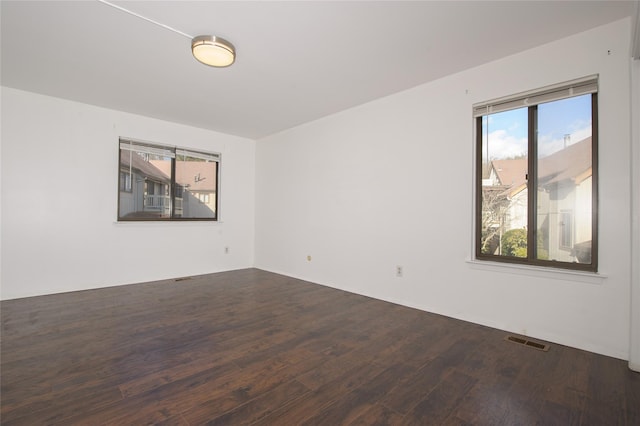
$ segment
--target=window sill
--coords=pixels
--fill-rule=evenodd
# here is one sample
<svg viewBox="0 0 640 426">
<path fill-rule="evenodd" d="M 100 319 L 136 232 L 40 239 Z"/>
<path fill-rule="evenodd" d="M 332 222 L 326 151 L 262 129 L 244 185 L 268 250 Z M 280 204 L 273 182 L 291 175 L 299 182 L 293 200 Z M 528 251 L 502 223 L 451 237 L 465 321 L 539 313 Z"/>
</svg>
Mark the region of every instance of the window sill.
<svg viewBox="0 0 640 426">
<path fill-rule="evenodd" d="M 467 259 L 466 263 L 473 269 L 496 272 L 546 278 L 560 280 L 582 282 L 592 284 L 602 284 L 607 277 L 601 273 L 597 273 L 580 271 L 568 270 L 556 268 L 547 268 L 507 263 L 494 262 L 490 261 L 481 261 L 473 259 Z"/>
<path fill-rule="evenodd" d="M 141 220 L 127 221 L 120 221 L 114 220 L 113 224 L 117 226 L 134 226 L 139 225 L 147 227 L 152 226 L 204 226 L 215 226 L 224 223 L 221 221 L 214 221 L 188 220 L 182 221 L 178 220 L 168 221 Z"/>
</svg>

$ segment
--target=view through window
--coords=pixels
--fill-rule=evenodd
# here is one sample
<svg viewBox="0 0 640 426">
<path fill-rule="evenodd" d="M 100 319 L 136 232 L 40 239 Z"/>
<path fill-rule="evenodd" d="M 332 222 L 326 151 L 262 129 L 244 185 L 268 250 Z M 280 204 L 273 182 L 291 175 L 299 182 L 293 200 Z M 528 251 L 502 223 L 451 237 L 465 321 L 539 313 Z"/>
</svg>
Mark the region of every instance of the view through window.
<svg viewBox="0 0 640 426">
<path fill-rule="evenodd" d="M 597 103 L 596 82 L 590 80 L 579 84 L 577 89 L 571 85 L 500 102 L 475 108 L 478 150 L 477 167 L 476 258 L 596 271 L 596 226 L 597 126 Z"/>
<path fill-rule="evenodd" d="M 123 221 L 146 220 L 218 220 L 218 175 L 220 154 L 203 152 L 120 139 L 118 220 Z"/>
</svg>

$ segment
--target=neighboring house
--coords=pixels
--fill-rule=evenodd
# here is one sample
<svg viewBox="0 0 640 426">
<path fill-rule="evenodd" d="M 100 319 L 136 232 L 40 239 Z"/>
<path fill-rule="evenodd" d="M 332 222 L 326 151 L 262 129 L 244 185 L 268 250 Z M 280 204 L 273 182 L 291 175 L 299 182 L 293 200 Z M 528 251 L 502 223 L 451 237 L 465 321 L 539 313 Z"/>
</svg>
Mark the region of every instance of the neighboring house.
<svg viewBox="0 0 640 426">
<path fill-rule="evenodd" d="M 204 161 L 176 161 L 176 181 L 179 187 L 177 188 L 176 197 L 180 196 L 181 200 L 182 216 L 187 218 L 192 217 L 209 217 L 214 216 L 216 209 L 216 181 L 217 175 L 216 171 L 217 163 Z M 171 163 L 167 161 L 153 160 L 150 162 L 164 173 L 170 173 Z"/>
<path fill-rule="evenodd" d="M 509 207 L 504 218 L 504 229 L 526 228 L 527 224 L 527 159 L 523 158 L 519 159 L 497 160 L 492 161 L 489 174 L 489 185 L 496 186 L 501 186 L 505 188 L 502 194 L 509 202 Z"/>
<path fill-rule="evenodd" d="M 592 221 L 592 165 L 591 161 L 592 147 L 592 139 L 589 137 L 540 160 L 538 175 L 539 187 L 544 188 L 544 193 L 538 193 L 538 227 L 543 230 L 542 235 L 548 236 L 547 240 L 543 240 L 542 245 L 549 251 L 549 259 L 587 263 L 591 263 Z"/>
<path fill-rule="evenodd" d="M 591 136 L 539 160 L 537 206 L 539 235 L 538 246 L 539 254 L 553 260 L 586 263 L 591 262 L 591 218 L 592 194 Z M 499 254 L 500 240 L 503 233 L 511 229 L 522 229 L 527 227 L 526 209 L 528 196 L 527 185 L 527 159 L 508 159 L 506 160 L 493 160 L 487 173 L 488 177 L 483 180 L 483 195 L 490 210 L 484 213 L 494 221 L 486 226 L 493 230 L 492 237 L 495 241 L 491 246 L 490 253 Z"/>
<path fill-rule="evenodd" d="M 120 161 L 120 198 L 119 213 L 120 217 L 134 216 L 145 217 L 167 217 L 170 213 L 170 177 L 138 153 L 131 151 L 122 150 Z"/>
<path fill-rule="evenodd" d="M 170 186 L 171 160 L 147 160 L 144 154 L 122 150 L 121 154 L 120 167 L 120 217 L 134 217 L 155 218 L 171 216 L 171 191 Z M 176 168 L 175 217 L 198 218 L 214 217 L 216 209 L 216 170 L 217 164 L 213 162 L 199 161 L 177 161 Z"/>
</svg>

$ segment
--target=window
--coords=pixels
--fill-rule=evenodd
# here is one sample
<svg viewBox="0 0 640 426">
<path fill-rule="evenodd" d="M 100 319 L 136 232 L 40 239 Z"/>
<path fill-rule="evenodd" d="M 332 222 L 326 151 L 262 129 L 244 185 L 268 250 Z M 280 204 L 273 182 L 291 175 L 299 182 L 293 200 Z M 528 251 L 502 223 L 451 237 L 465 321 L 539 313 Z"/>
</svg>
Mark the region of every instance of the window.
<svg viewBox="0 0 640 426">
<path fill-rule="evenodd" d="M 220 154 L 210 153 L 157 145 L 124 139 L 120 139 L 118 221 L 152 220 L 205 220 L 214 221 L 218 219 L 218 183 Z"/>
<path fill-rule="evenodd" d="M 573 216 L 571 211 L 564 210 L 560 212 L 560 224 L 559 222 L 560 230 L 560 239 L 559 244 L 560 248 L 567 250 L 572 250 L 573 240 Z"/>
<path fill-rule="evenodd" d="M 130 192 L 132 191 L 131 182 L 131 175 L 125 171 L 120 170 L 120 191 Z"/>
<path fill-rule="evenodd" d="M 591 271 L 597 271 L 597 76 L 579 80 L 476 105 L 474 111 L 476 130 L 476 212 L 475 259 L 488 260 Z"/>
</svg>

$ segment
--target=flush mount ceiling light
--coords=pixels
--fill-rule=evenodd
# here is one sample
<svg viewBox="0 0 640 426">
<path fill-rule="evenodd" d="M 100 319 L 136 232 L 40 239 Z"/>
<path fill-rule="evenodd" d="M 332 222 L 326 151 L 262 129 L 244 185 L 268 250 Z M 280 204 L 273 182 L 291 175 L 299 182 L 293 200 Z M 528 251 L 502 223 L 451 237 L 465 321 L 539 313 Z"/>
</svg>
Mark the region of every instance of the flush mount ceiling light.
<svg viewBox="0 0 640 426">
<path fill-rule="evenodd" d="M 224 39 L 219 37 L 207 35 L 202 35 L 193 38 L 191 44 L 193 56 L 200 62 L 206 65 L 214 67 L 226 67 L 231 65 L 235 60 L 235 48 L 231 43 Z"/>
<path fill-rule="evenodd" d="M 233 64 L 235 60 L 235 48 L 230 42 L 220 37 L 208 35 L 203 35 L 194 37 L 185 33 L 141 15 L 105 0 L 98 0 L 99 2 L 164 28 L 191 39 L 191 47 L 193 55 L 196 60 L 206 65 L 214 67 L 227 67 Z"/>
</svg>

